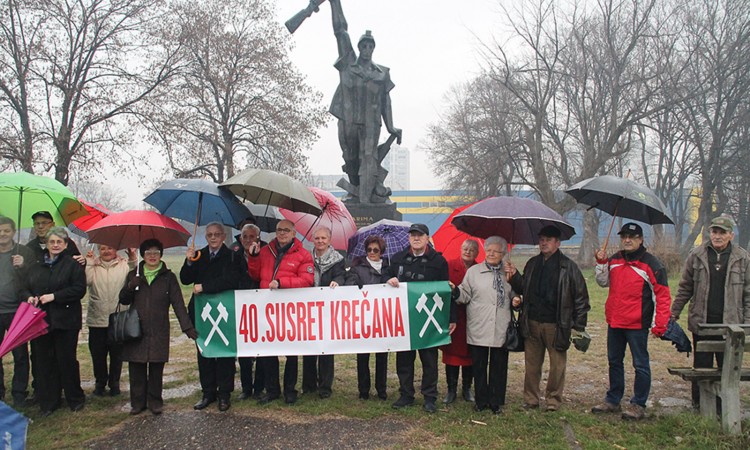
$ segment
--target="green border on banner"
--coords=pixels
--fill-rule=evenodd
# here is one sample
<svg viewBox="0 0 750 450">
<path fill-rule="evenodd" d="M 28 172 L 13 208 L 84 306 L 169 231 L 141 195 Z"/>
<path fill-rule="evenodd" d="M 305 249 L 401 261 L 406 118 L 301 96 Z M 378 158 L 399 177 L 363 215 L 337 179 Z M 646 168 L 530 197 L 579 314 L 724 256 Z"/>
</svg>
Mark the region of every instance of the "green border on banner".
<svg viewBox="0 0 750 450">
<path fill-rule="evenodd" d="M 237 341 L 235 303 L 235 296 L 234 291 L 225 291 L 217 294 L 200 294 L 195 296 L 195 327 L 198 332 L 197 344 L 204 357 L 235 357 L 237 353 Z M 208 345 L 205 344 L 208 339 Z"/>
</svg>

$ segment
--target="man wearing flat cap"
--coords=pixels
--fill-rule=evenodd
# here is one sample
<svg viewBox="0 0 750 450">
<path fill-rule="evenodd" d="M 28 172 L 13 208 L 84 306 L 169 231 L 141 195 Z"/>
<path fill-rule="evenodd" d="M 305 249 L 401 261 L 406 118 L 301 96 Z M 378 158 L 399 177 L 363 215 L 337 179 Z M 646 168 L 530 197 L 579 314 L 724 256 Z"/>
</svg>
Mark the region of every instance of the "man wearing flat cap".
<svg viewBox="0 0 750 450">
<path fill-rule="evenodd" d="M 720 339 L 720 337 L 700 336 L 698 332 L 698 323 L 741 323 L 750 324 L 750 256 L 746 250 L 732 243 L 734 235 L 734 221 L 728 216 L 718 216 L 711 221 L 709 229 L 709 240 L 691 251 L 685 263 L 677 293 L 671 308 L 671 316 L 677 321 L 685 305 L 691 301 L 688 312 L 688 328 L 693 334 L 693 343 L 703 340 Z M 715 357 L 718 367 L 722 368 L 723 354 L 710 352 L 694 352 L 694 368 L 711 368 Z M 692 382 L 692 396 L 693 406 L 697 408 L 699 404 L 699 389 L 697 383 Z"/>
<path fill-rule="evenodd" d="M 521 332 L 524 337 L 525 376 L 524 381 L 524 409 L 534 409 L 540 407 L 540 387 L 545 351 L 549 356 L 549 371 L 545 394 L 547 411 L 557 411 L 562 403 L 568 350 L 572 333 L 584 333 L 587 322 L 587 314 L 590 308 L 587 286 L 578 265 L 560 251 L 561 230 L 552 225 L 543 227 L 538 233 L 540 254 L 531 258 L 527 263 L 522 276 L 510 262 L 506 267 L 513 290 L 523 296 L 521 323 Z"/>
<path fill-rule="evenodd" d="M 592 413 L 621 413 L 620 403 L 625 391 L 624 359 L 626 346 L 630 347 L 635 373 L 633 395 L 621 416 L 624 420 L 639 420 L 645 418 L 645 408 L 651 385 L 650 363 L 647 345 L 649 328 L 654 335 L 661 337 L 666 331 L 670 314 L 671 297 L 666 269 L 659 259 L 647 251 L 643 244 L 643 231 L 640 225 L 631 222 L 623 225 L 620 231 L 621 250 L 607 260 L 605 252 L 601 249 L 596 252 L 596 281 L 601 287 L 610 287 L 605 306 L 605 314 L 608 325 L 607 346 L 610 385 L 603 403 L 592 408 Z"/>
<path fill-rule="evenodd" d="M 449 281 L 448 263 L 443 256 L 429 245 L 429 228 L 424 224 L 414 223 L 409 230 L 409 247 L 393 256 L 388 269 L 388 284 L 395 287 L 401 282 L 424 281 Z M 424 410 L 429 413 L 436 413 L 436 408 L 438 372 L 438 347 L 418 350 L 423 369 L 421 387 L 421 392 L 424 397 Z M 415 350 L 397 352 L 396 358 L 397 370 L 400 386 L 400 398 L 391 407 L 398 409 L 410 406 L 414 403 L 414 363 L 416 356 Z M 456 320 L 455 308 L 452 303 L 450 312 L 451 316 L 449 330 L 451 334 L 455 328 Z"/>
</svg>

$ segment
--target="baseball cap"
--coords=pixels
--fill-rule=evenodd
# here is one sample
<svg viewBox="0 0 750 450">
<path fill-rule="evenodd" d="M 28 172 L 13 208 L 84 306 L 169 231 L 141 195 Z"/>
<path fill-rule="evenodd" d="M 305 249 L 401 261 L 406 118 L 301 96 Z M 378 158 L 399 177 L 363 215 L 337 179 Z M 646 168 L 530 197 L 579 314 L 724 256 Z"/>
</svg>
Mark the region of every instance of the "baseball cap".
<svg viewBox="0 0 750 450">
<path fill-rule="evenodd" d="M 429 228 L 424 224 L 419 223 L 415 223 L 410 226 L 409 230 L 409 233 L 415 232 L 417 233 L 429 235 Z"/>
<path fill-rule="evenodd" d="M 45 218 L 51 221 L 54 221 L 53 217 L 49 211 L 38 211 L 31 216 L 32 220 L 34 220 L 38 217 Z"/>
<path fill-rule="evenodd" d="M 730 217 L 724 216 L 720 216 L 713 218 L 710 224 L 710 228 L 719 228 L 729 232 L 732 232 L 734 228 L 734 221 Z"/>
<path fill-rule="evenodd" d="M 637 236 L 639 237 L 643 236 L 643 231 L 641 226 L 635 223 L 631 222 L 623 225 L 621 229 L 617 234 L 620 235 L 626 234 L 625 235 Z"/>
<path fill-rule="evenodd" d="M 538 232 L 538 236 L 541 236 L 555 238 L 559 239 L 561 237 L 561 233 L 560 229 L 552 225 L 548 225 L 546 226 L 545 226 Z"/>
</svg>

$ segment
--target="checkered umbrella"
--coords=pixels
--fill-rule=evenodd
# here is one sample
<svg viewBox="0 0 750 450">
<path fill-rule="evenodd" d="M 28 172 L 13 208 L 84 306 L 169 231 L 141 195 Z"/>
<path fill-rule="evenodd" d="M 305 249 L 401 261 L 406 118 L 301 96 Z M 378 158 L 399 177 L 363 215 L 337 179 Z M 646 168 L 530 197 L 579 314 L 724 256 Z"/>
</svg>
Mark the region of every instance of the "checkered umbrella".
<svg viewBox="0 0 750 450">
<path fill-rule="evenodd" d="M 366 256 L 366 250 L 364 246 L 365 240 L 371 235 L 378 235 L 384 239 L 386 246 L 382 256 L 388 258 L 392 256 L 405 248 L 409 245 L 409 232 L 410 222 L 385 219 L 381 220 L 358 230 L 349 240 L 348 247 L 348 257 L 350 261 L 357 257 L 361 257 Z"/>
</svg>

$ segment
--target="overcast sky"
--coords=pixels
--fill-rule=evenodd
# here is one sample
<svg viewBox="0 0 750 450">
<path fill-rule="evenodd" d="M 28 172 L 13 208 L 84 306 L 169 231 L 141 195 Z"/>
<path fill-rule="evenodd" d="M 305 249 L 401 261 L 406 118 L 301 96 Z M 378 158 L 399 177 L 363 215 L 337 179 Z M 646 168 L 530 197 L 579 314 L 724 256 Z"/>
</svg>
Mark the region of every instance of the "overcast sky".
<svg viewBox="0 0 750 450">
<path fill-rule="evenodd" d="M 426 154 L 417 150 L 430 124 L 437 121 L 443 104 L 443 96 L 450 86 L 471 79 L 479 71 L 478 54 L 480 41 L 489 42 L 493 34 L 500 36 L 506 31 L 500 26 L 502 19 L 499 9 L 500 0 L 341 0 L 353 46 L 365 30 L 371 30 L 377 44 L 372 60 L 391 69 L 391 77 L 396 86 L 391 92 L 395 127 L 403 129 L 403 145 L 411 150 L 411 189 L 437 189 L 441 184 L 432 176 Z M 324 104 L 329 105 L 339 80 L 338 71 L 332 66 L 337 57 L 336 41 L 332 30 L 330 5 L 326 2 L 321 5 L 320 11 L 305 21 L 292 36 L 295 47 L 291 57 L 298 70 L 307 77 L 307 82 L 324 94 Z M 332 169 L 331 161 L 341 161 L 333 168 L 338 169 L 343 162 L 336 135 L 335 121 L 331 120 L 326 128 L 320 130 L 321 139 L 308 154 L 311 171 L 315 174 L 341 173 Z M 278 21 L 284 22 L 308 4 L 305 0 L 277 0 Z M 384 127 L 381 133 L 381 141 L 387 137 Z"/>
</svg>

